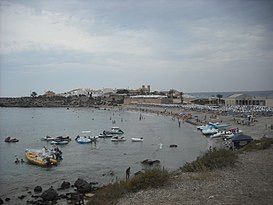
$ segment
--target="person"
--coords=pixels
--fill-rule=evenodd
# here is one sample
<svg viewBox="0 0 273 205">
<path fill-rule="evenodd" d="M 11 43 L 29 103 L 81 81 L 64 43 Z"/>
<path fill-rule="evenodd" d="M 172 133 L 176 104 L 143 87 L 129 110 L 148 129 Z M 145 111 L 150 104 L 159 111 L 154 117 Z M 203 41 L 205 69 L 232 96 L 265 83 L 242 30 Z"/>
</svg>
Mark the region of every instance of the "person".
<svg viewBox="0 0 273 205">
<path fill-rule="evenodd" d="M 126 180 L 128 180 L 130 176 L 130 168 L 129 166 L 126 170 Z"/>
<path fill-rule="evenodd" d="M 24 161 L 25 160 L 21 159 L 21 163 L 24 163 Z"/>
<path fill-rule="evenodd" d="M 51 166 L 51 162 L 49 157 L 46 157 L 46 165 L 47 167 Z"/>
<path fill-rule="evenodd" d="M 18 164 L 19 163 L 19 159 L 17 158 L 16 157 L 15 163 Z"/>
</svg>

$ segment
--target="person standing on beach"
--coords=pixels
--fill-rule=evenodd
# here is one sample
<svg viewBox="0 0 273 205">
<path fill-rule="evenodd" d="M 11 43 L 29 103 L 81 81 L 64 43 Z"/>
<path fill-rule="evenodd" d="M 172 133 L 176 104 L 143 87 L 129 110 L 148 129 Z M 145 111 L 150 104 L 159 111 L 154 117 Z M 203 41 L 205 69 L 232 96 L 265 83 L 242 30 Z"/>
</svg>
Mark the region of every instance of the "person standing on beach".
<svg viewBox="0 0 273 205">
<path fill-rule="evenodd" d="M 129 166 L 126 170 L 126 180 L 128 180 L 130 176 L 130 168 Z"/>
</svg>

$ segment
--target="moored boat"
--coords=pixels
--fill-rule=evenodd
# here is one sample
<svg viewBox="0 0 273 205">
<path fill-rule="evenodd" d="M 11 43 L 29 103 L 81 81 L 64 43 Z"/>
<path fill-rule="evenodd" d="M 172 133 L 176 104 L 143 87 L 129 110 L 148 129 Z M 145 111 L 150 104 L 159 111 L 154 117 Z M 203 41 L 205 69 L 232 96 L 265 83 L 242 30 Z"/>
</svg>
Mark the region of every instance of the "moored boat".
<svg viewBox="0 0 273 205">
<path fill-rule="evenodd" d="M 31 151 L 26 151 L 25 155 L 29 163 L 40 166 L 45 167 L 51 166 L 53 165 L 57 165 L 58 161 L 55 159 L 49 158 L 51 157 L 47 157 L 41 156 L 43 155 L 37 152 Z"/>
<path fill-rule="evenodd" d="M 119 127 L 112 127 L 110 131 L 104 131 L 105 134 L 124 134 L 124 130 L 123 132 Z"/>
<path fill-rule="evenodd" d="M 144 138 L 143 140 L 143 137 L 139 137 L 141 138 L 131 138 L 132 142 L 143 142 Z"/>
<path fill-rule="evenodd" d="M 128 140 L 124 137 L 116 136 L 115 136 L 111 138 L 111 141 L 116 142 L 120 142 Z"/>
<path fill-rule="evenodd" d="M 55 138 L 54 137 L 46 136 L 40 139 L 43 141 L 53 141 Z"/>
</svg>

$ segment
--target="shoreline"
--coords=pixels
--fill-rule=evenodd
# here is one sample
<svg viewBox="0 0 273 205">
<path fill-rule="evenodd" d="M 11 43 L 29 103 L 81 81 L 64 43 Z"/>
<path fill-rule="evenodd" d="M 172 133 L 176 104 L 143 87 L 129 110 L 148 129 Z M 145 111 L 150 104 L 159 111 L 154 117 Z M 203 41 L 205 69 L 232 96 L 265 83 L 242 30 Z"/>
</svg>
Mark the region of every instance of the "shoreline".
<svg viewBox="0 0 273 205">
<path fill-rule="evenodd" d="M 184 118 L 178 115 L 181 111 L 181 109 L 176 109 L 170 108 L 172 109 L 167 109 L 160 107 L 152 107 L 152 109 L 143 108 L 135 107 L 128 107 L 122 106 L 124 107 L 122 107 L 104 106 L 99 108 L 105 110 L 110 110 L 114 111 L 118 109 L 121 110 L 133 111 L 137 112 L 150 113 L 158 115 L 173 117 L 175 120 L 179 120 L 178 119 L 182 121 L 187 122 Z M 243 131 L 246 130 L 249 132 L 254 130 L 250 129 L 256 126 L 255 125 L 259 124 L 259 126 L 263 127 L 264 123 L 269 121 L 267 121 L 262 120 L 265 118 L 269 118 L 267 119 L 272 122 L 273 117 L 259 117 L 258 123 L 257 121 L 253 126 L 242 126 Z M 222 120 L 224 121 L 222 122 L 227 122 L 223 120 L 227 120 L 233 122 L 233 120 L 231 116 L 223 116 L 219 115 L 214 118 L 212 118 L 212 121 Z M 187 111 L 193 115 L 197 115 L 200 120 L 205 115 L 209 115 L 208 113 L 196 112 L 192 112 Z M 261 133 L 259 127 L 258 132 L 259 133 L 255 139 L 257 139 L 263 137 Z M 272 134 L 272 130 L 265 130 L 267 129 L 263 130 L 270 133 L 268 134 Z M 204 121 L 200 121 L 196 123 L 204 123 Z M 192 129 L 196 126 L 192 125 Z M 244 129 L 244 128 L 248 128 L 249 129 Z M 77 108 L 79 107 L 74 107 Z M 272 136 L 273 136 L 273 135 L 269 135 Z"/>
</svg>

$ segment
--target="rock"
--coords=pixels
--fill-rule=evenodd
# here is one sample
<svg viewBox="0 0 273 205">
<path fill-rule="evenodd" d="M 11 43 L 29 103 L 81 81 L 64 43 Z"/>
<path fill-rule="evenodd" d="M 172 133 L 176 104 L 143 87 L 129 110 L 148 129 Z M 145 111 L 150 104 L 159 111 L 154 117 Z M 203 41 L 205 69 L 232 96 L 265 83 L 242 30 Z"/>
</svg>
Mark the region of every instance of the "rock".
<svg viewBox="0 0 273 205">
<path fill-rule="evenodd" d="M 36 186 L 34 189 L 35 194 L 36 193 L 38 193 L 42 192 L 42 187 L 40 186 Z"/>
<path fill-rule="evenodd" d="M 10 198 L 5 198 L 6 203 L 8 201 L 10 201 Z"/>
<path fill-rule="evenodd" d="M 142 171 L 139 171 L 133 174 L 136 176 L 139 175 L 143 173 Z"/>
<path fill-rule="evenodd" d="M 58 194 L 56 190 L 55 191 L 52 187 L 42 193 L 41 198 L 45 201 L 54 201 L 58 196 Z"/>
<path fill-rule="evenodd" d="M 96 194 L 90 193 L 85 193 L 85 196 L 89 198 L 91 198 Z"/>
<path fill-rule="evenodd" d="M 74 184 L 74 185 L 77 189 L 79 192 L 83 193 L 90 192 L 92 189 L 92 185 L 90 184 L 86 181 L 82 179 L 78 178 Z"/>
<path fill-rule="evenodd" d="M 26 195 L 22 195 L 17 197 L 22 200 L 23 199 L 27 196 Z"/>
<path fill-rule="evenodd" d="M 146 159 L 141 162 L 143 164 L 152 166 L 153 164 L 157 164 L 161 162 L 158 160 L 150 160 Z"/>
<path fill-rule="evenodd" d="M 32 192 L 30 191 L 27 192 L 28 194 L 32 194 Z"/>
<path fill-rule="evenodd" d="M 1 199 L 3 198 L 0 198 L 0 205 L 4 203 L 5 202 Z"/>
<path fill-rule="evenodd" d="M 61 185 L 61 189 L 66 189 L 70 188 L 70 182 L 63 181 Z"/>
</svg>

